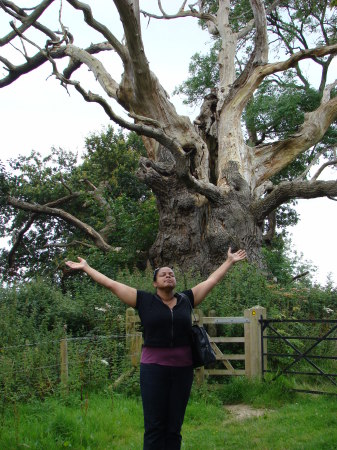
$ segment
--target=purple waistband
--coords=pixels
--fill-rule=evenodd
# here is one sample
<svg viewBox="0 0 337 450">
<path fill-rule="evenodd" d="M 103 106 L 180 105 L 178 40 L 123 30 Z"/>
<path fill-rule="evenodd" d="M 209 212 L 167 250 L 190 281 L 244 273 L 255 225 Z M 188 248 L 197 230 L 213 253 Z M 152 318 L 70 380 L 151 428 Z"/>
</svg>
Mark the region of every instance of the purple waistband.
<svg viewBox="0 0 337 450">
<path fill-rule="evenodd" d="M 168 348 L 158 347 L 143 347 L 141 358 L 141 363 L 146 364 L 156 364 L 168 366 L 182 367 L 191 366 L 192 364 L 192 354 L 190 346 L 183 346 L 179 347 Z"/>
</svg>

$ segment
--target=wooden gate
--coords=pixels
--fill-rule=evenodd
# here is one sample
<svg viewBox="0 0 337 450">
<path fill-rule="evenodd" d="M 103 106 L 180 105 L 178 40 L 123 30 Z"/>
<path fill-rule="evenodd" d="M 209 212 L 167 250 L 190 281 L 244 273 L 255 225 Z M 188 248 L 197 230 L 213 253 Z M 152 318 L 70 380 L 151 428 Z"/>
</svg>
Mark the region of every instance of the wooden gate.
<svg viewBox="0 0 337 450">
<path fill-rule="evenodd" d="M 197 382 L 201 383 L 205 376 L 240 376 L 245 375 L 249 377 L 258 377 L 262 376 L 261 353 L 261 347 L 260 340 L 261 332 L 259 318 L 266 317 L 266 309 L 258 306 L 245 310 L 243 317 L 215 317 L 212 315 L 204 316 L 201 310 L 194 310 L 198 325 L 204 325 L 208 332 L 211 344 L 216 354 L 218 368 L 200 368 L 196 369 L 196 374 Z M 128 308 L 126 312 L 126 331 L 127 347 L 129 354 L 131 363 L 135 368 L 139 363 L 142 344 L 142 336 L 138 328 L 140 320 L 138 315 L 133 308 Z M 232 325 L 234 324 L 242 324 L 242 332 L 240 336 L 217 336 L 217 325 Z M 243 345 L 240 353 L 225 352 L 220 348 L 224 344 L 228 345 L 235 344 Z M 240 369 L 233 367 L 233 361 L 242 361 L 244 366 Z"/>
</svg>

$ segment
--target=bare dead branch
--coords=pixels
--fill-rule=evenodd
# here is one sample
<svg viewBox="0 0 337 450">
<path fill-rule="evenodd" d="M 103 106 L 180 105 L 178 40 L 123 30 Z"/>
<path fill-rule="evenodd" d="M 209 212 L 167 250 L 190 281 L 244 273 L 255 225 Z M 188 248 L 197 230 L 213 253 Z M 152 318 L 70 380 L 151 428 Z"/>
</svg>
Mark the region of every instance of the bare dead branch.
<svg viewBox="0 0 337 450">
<path fill-rule="evenodd" d="M 80 245 L 89 248 L 95 248 L 95 246 L 86 242 L 77 240 L 74 240 L 70 242 L 65 244 L 58 243 L 52 244 L 45 244 L 43 247 L 44 249 L 49 248 L 66 248 Z"/>
<path fill-rule="evenodd" d="M 127 50 L 118 40 L 105 25 L 97 21 L 93 16 L 90 6 L 82 2 L 75 0 L 65 0 L 70 4 L 76 9 L 83 12 L 85 22 L 91 27 L 101 33 L 109 43 L 110 43 L 122 60 L 124 65 L 128 63 L 128 54 Z"/>
<path fill-rule="evenodd" d="M 295 181 L 304 180 L 306 176 L 314 165 L 318 162 L 319 158 L 325 153 L 327 149 L 325 148 L 323 149 L 317 153 L 313 159 L 303 172 L 303 173 L 298 176 Z"/>
<path fill-rule="evenodd" d="M 238 32 L 238 36 L 237 34 L 238 39 L 242 39 L 250 33 L 253 29 L 255 25 L 255 18 L 254 18 L 241 30 Z M 276 9 L 277 7 L 281 2 L 281 0 L 276 0 L 267 8 L 266 9 L 266 15 L 270 14 L 271 12 L 272 11 Z"/>
<path fill-rule="evenodd" d="M 37 213 L 33 212 L 30 217 L 26 223 L 17 233 L 13 244 L 11 249 L 8 254 L 8 259 L 9 269 L 13 268 L 14 264 L 15 258 L 16 253 L 19 247 L 22 243 L 23 238 L 25 234 L 30 228 L 34 222 L 40 215 Z M 48 203 L 44 206 L 54 207 L 68 202 L 78 197 L 81 193 L 74 193 L 70 195 L 63 197 Z"/>
<path fill-rule="evenodd" d="M 97 188 L 90 180 L 86 179 L 82 179 L 79 181 L 83 182 L 89 186 L 93 191 L 96 190 L 97 190 Z"/>
<path fill-rule="evenodd" d="M 71 196 L 72 192 L 72 191 L 70 187 L 65 183 L 62 173 L 60 173 L 60 179 L 61 183 L 64 187 L 70 194 Z"/>
<path fill-rule="evenodd" d="M 258 64 L 263 64 L 268 62 L 268 46 L 267 25 L 266 14 L 263 2 L 260 0 L 250 0 L 250 2 L 253 12 L 255 23 L 256 31 L 254 53 L 254 62 Z"/>
<path fill-rule="evenodd" d="M 164 11 L 160 0 L 158 0 L 158 5 L 161 12 L 162 12 L 163 16 L 167 16 L 166 15 L 165 11 Z"/>
<path fill-rule="evenodd" d="M 130 69 L 132 68 L 132 82 L 136 96 L 140 101 L 144 101 L 147 96 L 153 89 L 153 82 L 148 61 L 146 57 L 143 45 L 140 25 L 139 10 L 132 3 L 127 0 L 113 0 L 119 13 L 123 26 L 125 39 L 129 54 L 129 65 L 126 71 L 129 74 Z"/>
<path fill-rule="evenodd" d="M 308 275 L 310 272 L 311 271 L 306 271 L 293 277 L 290 282 L 293 282 Z"/>
<path fill-rule="evenodd" d="M 17 233 L 11 249 L 10 250 L 8 254 L 8 268 L 11 269 L 14 267 L 15 257 L 15 255 L 18 249 L 22 242 L 22 240 L 25 234 L 30 228 L 38 215 L 39 214 L 33 213 L 26 223 L 25 224 Z"/>
<path fill-rule="evenodd" d="M 323 164 L 314 175 L 311 180 L 312 181 L 316 180 L 326 167 L 333 165 L 337 165 L 337 159 L 333 159 L 335 160 L 328 161 Z"/>
<path fill-rule="evenodd" d="M 250 98 L 251 94 L 255 91 L 265 78 L 273 74 L 287 70 L 291 68 L 295 67 L 298 62 L 305 59 L 310 59 L 315 56 L 318 57 L 322 57 L 328 55 L 337 55 L 337 43 L 332 45 L 323 47 L 318 47 L 310 49 L 302 50 L 298 52 L 291 55 L 291 57 L 284 61 L 267 64 L 258 66 L 252 72 L 243 89 L 241 89 L 240 96 L 242 96 L 246 103 L 245 95 L 243 95 L 245 90 L 247 93 L 247 97 Z"/>
<path fill-rule="evenodd" d="M 93 73 L 95 77 L 106 93 L 112 98 L 117 99 L 117 91 L 119 86 L 104 67 L 102 63 L 98 59 L 94 57 L 84 50 L 78 47 L 68 44 L 65 50 L 65 55 L 70 56 L 73 61 L 77 61 L 86 65 Z"/>
<path fill-rule="evenodd" d="M 337 117 L 337 97 L 330 98 L 332 90 L 337 84 L 337 80 L 325 87 L 320 105 L 316 110 L 306 114 L 304 122 L 297 133 L 288 139 L 270 144 L 260 146 L 256 148 L 256 164 L 257 186 L 261 185 L 264 181 L 285 167 L 301 153 L 318 143 L 324 135 L 330 125 Z M 328 150 L 325 148 L 317 155 L 306 170 L 297 179 L 303 179 L 322 154 Z M 321 172 L 320 170 L 315 180 Z M 323 170 L 326 166 L 324 164 Z"/>
<path fill-rule="evenodd" d="M 179 7 L 179 11 L 184 11 L 187 1 L 188 0 L 184 0 L 180 8 Z"/>
<path fill-rule="evenodd" d="M 337 181 L 331 181 L 286 181 L 282 182 L 277 186 L 264 198 L 253 203 L 252 207 L 252 211 L 257 220 L 262 220 L 275 209 L 283 203 L 295 198 L 309 199 L 321 197 L 332 197 L 337 196 Z"/>
<path fill-rule="evenodd" d="M 106 186 L 107 182 L 101 182 L 99 186 L 100 187 L 96 187 L 87 179 L 82 180 L 92 189 L 89 193 L 91 196 L 97 203 L 106 213 L 106 224 L 99 232 L 105 241 L 108 239 L 108 235 L 115 229 L 116 221 L 110 203 L 104 198 L 103 191 Z"/>
<path fill-rule="evenodd" d="M 245 65 L 244 69 L 231 87 L 226 99 L 226 103 L 230 102 L 239 92 L 241 97 L 242 88 L 251 74 L 253 69 L 258 65 L 266 64 L 268 61 L 268 47 L 267 24 L 264 6 L 261 0 L 250 0 L 250 2 L 254 16 L 254 23 L 256 27 L 254 50 L 251 53 L 247 63 Z M 218 111 L 220 110 L 220 102 L 217 107 Z M 246 104 L 242 103 L 242 109 Z M 251 93 L 248 93 L 250 99 Z M 249 101 L 247 97 L 245 101 Z"/>
<path fill-rule="evenodd" d="M 8 75 L 1 80 L 0 81 L 0 88 L 4 87 L 12 83 L 22 76 L 36 69 L 45 63 L 49 61 L 45 50 L 41 50 L 27 61 L 26 63 L 16 66 L 6 59 L 0 56 L 0 61 L 7 65 Z M 91 55 L 99 53 L 103 51 L 110 51 L 114 48 L 109 43 L 103 42 L 104 43 L 92 44 L 83 51 Z M 60 47 L 55 47 L 48 50 L 49 56 L 54 60 L 61 59 L 67 56 L 65 52 L 67 46 L 62 46 Z M 63 77 L 69 79 L 74 72 L 83 64 L 79 61 L 70 60 L 68 67 L 63 72 Z"/>
<path fill-rule="evenodd" d="M 88 48 L 84 49 L 84 51 L 91 55 L 97 54 L 103 51 L 109 51 L 113 50 L 113 48 L 110 43 L 106 42 L 101 42 L 103 43 L 91 44 Z M 69 63 L 67 68 L 63 71 L 63 75 L 67 78 L 70 79 L 73 73 L 82 66 L 82 62 L 78 60 L 75 60 L 71 59 Z"/>
<path fill-rule="evenodd" d="M 0 88 L 4 87 L 11 84 L 23 75 L 28 73 L 36 69 L 49 60 L 47 55 L 45 51 L 40 51 L 32 57 L 30 57 L 28 62 L 18 66 L 13 66 L 9 67 L 9 71 L 7 76 L 0 80 Z M 65 51 L 65 46 L 63 47 L 54 49 L 49 52 L 49 56 L 53 59 L 59 59 L 65 56 L 64 49 Z"/>
<path fill-rule="evenodd" d="M 10 71 L 15 69 L 15 67 L 10 61 L 5 58 L 1 56 L 0 55 L 0 60 L 4 65 L 5 63 L 6 69 L 6 70 Z"/>
<path fill-rule="evenodd" d="M 28 16 L 23 10 L 19 8 L 10 1 L 0 1 L 0 8 L 12 16 L 14 11 L 20 15 L 14 15 L 14 16 L 23 23 L 18 29 L 21 35 L 29 28 L 33 25 L 37 28 L 39 27 L 36 23 L 37 20 L 41 15 L 50 5 L 55 0 L 43 0 L 38 6 L 34 8 L 33 12 Z M 4 37 L 5 38 L 0 39 L 0 46 L 7 44 L 17 36 L 16 30 L 14 30 Z M 44 27 L 40 30 L 45 32 L 48 30 Z M 51 34 L 55 37 L 54 33 Z M 50 31 L 48 31 L 49 36 Z"/>
<path fill-rule="evenodd" d="M 337 96 L 324 103 L 314 111 L 306 114 L 305 120 L 298 132 L 286 140 L 260 146 L 256 148 L 255 157 L 256 155 L 256 175 L 257 177 L 256 186 L 258 186 L 285 167 L 301 153 L 308 149 L 320 141 L 333 121 L 337 119 Z"/>
<path fill-rule="evenodd" d="M 281 71 L 284 71 L 295 66 L 299 61 L 316 57 L 322 57 L 328 55 L 337 55 L 337 44 L 331 44 L 333 45 L 312 48 L 310 49 L 305 49 L 291 55 L 289 59 L 278 63 L 271 63 L 263 67 L 262 71 L 264 77 Z"/>
<path fill-rule="evenodd" d="M 79 197 L 82 194 L 79 192 L 73 192 L 71 194 L 60 198 L 47 203 L 43 206 L 53 207 L 58 206 L 65 203 L 68 203 L 73 200 Z"/>
<path fill-rule="evenodd" d="M 325 86 L 325 88 L 324 88 L 321 102 L 322 104 L 327 102 L 330 100 L 331 96 L 331 92 L 337 85 L 337 80 L 335 80 L 335 81 Z"/>
<path fill-rule="evenodd" d="M 134 113 L 131 112 L 127 115 L 130 117 L 134 119 L 138 122 L 141 122 L 145 124 L 152 125 L 159 128 L 161 127 L 161 125 L 157 120 L 150 118 L 138 115 Z"/>
<path fill-rule="evenodd" d="M 178 158 L 187 160 L 187 156 L 177 140 L 168 136 L 162 128 L 156 128 L 128 122 L 116 114 L 114 112 L 108 103 L 100 96 L 91 92 L 86 92 L 77 81 L 74 86 L 87 102 L 93 102 L 99 104 L 104 110 L 110 119 L 119 125 L 125 128 L 136 132 L 137 134 L 146 136 L 154 139 L 170 150 Z"/>
<path fill-rule="evenodd" d="M 77 218 L 71 214 L 61 209 L 53 207 L 25 202 L 10 196 L 8 199 L 8 203 L 14 207 L 27 211 L 35 213 L 44 214 L 52 216 L 57 217 L 74 226 L 83 232 L 94 241 L 95 245 L 100 249 L 106 252 L 110 250 L 111 246 L 105 242 L 101 235 L 91 226 L 81 221 Z"/>
<path fill-rule="evenodd" d="M 212 22 L 216 25 L 216 17 L 208 13 L 199 12 L 194 8 L 192 8 L 188 11 L 184 10 L 186 2 L 184 2 L 176 14 L 166 14 L 162 7 L 160 7 L 163 16 L 156 15 L 140 9 L 140 13 L 144 15 L 144 17 L 155 18 L 153 19 L 164 20 L 162 19 L 168 20 L 187 17 L 194 17 L 203 20 Z"/>
</svg>

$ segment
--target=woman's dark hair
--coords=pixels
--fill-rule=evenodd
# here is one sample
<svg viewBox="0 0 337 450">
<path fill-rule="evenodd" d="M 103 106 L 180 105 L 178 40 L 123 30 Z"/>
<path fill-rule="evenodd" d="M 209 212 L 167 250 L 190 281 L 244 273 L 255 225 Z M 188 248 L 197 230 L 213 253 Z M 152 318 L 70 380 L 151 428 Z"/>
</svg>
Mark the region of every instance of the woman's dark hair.
<svg viewBox="0 0 337 450">
<path fill-rule="evenodd" d="M 153 281 L 156 281 L 157 275 L 160 269 L 160 267 L 159 267 L 155 269 L 153 273 Z"/>
<path fill-rule="evenodd" d="M 157 275 L 159 271 L 161 268 L 162 267 L 159 267 L 155 269 L 153 273 L 153 281 L 156 281 Z M 171 267 L 171 270 L 174 271 L 174 269 L 175 268 Z"/>
</svg>

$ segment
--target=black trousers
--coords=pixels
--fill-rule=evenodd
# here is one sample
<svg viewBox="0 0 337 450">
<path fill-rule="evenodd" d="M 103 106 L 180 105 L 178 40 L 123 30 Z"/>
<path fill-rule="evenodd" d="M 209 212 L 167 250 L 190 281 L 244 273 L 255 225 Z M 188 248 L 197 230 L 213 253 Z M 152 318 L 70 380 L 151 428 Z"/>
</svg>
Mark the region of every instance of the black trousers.
<svg viewBox="0 0 337 450">
<path fill-rule="evenodd" d="M 141 364 L 140 369 L 140 383 L 143 406 L 144 418 L 144 450 L 177 450 L 181 448 L 181 430 L 193 380 L 193 367 L 177 367 L 165 366 L 154 364 Z"/>
</svg>

